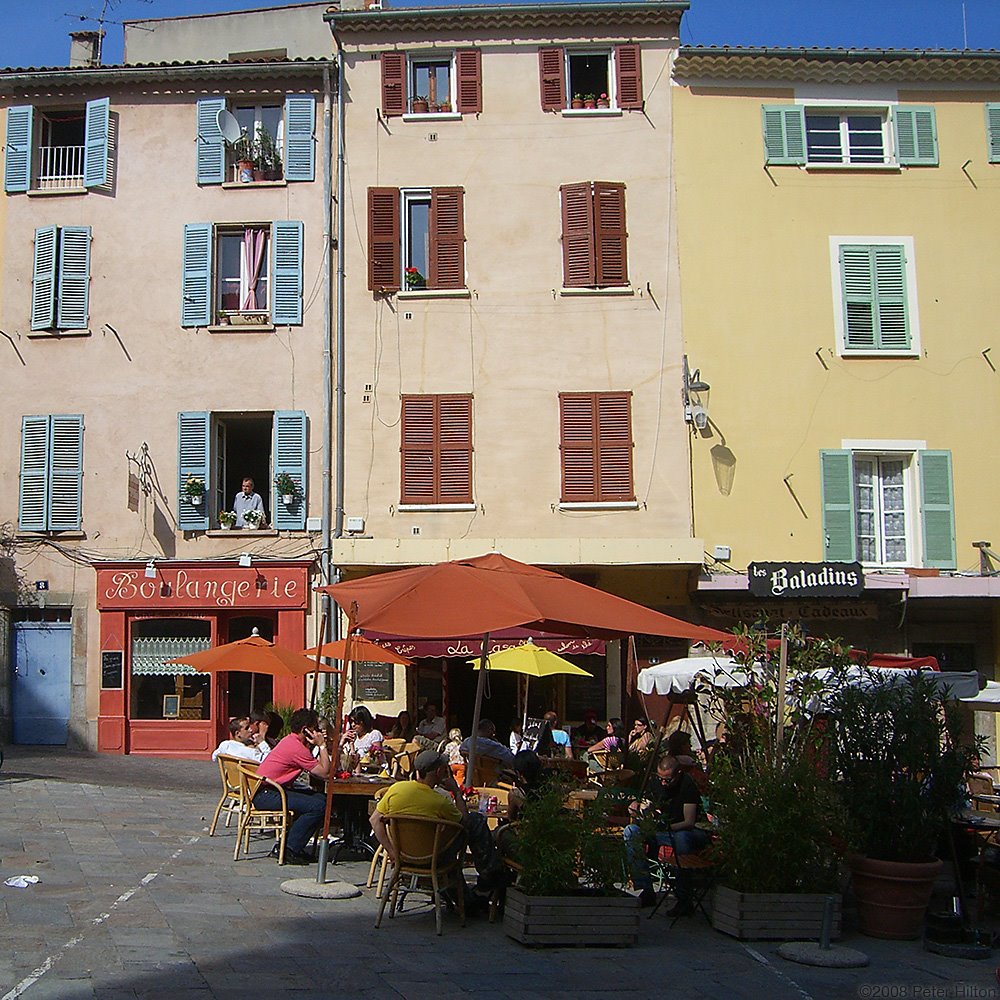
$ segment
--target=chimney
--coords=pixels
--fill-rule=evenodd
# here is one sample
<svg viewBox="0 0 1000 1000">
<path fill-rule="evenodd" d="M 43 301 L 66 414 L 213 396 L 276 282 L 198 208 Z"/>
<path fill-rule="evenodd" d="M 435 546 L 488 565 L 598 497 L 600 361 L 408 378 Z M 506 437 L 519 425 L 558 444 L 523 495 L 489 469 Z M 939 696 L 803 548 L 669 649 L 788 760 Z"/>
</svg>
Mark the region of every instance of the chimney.
<svg viewBox="0 0 1000 1000">
<path fill-rule="evenodd" d="M 70 33 L 71 42 L 69 62 L 70 67 L 87 67 L 100 65 L 101 55 L 101 45 L 104 35 L 103 31 L 86 30 Z"/>
</svg>

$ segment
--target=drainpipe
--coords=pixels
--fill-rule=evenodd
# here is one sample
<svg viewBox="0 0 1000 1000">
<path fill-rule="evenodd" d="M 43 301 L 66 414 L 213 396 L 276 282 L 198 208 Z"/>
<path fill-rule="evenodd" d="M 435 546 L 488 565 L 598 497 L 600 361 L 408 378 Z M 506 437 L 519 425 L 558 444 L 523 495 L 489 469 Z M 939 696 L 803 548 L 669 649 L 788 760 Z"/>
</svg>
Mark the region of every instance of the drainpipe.
<svg viewBox="0 0 1000 1000">
<path fill-rule="evenodd" d="M 323 381 L 322 511 L 321 574 L 324 584 L 330 582 L 331 556 L 331 492 L 332 432 L 331 419 L 333 406 L 331 341 L 332 327 L 331 276 L 330 257 L 333 245 L 332 220 L 332 166 L 331 133 L 332 107 L 330 70 L 328 65 L 323 67 L 323 189 L 324 207 L 323 211 L 324 253 L 324 292 L 323 299 L 324 321 Z M 331 597 L 323 594 L 321 609 L 327 621 L 331 621 Z"/>
</svg>

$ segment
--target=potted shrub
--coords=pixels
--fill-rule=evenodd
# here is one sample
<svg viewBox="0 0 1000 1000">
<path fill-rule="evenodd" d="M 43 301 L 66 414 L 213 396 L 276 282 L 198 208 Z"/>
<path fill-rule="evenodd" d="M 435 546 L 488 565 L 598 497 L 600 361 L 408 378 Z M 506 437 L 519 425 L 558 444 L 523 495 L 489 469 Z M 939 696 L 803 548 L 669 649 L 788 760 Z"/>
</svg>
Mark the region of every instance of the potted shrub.
<svg viewBox="0 0 1000 1000">
<path fill-rule="evenodd" d="M 584 100 L 582 94 L 577 93 L 572 95 L 571 106 L 572 109 L 582 109 L 584 106 Z"/>
<path fill-rule="evenodd" d="M 967 776 L 984 747 L 981 738 L 963 745 L 960 712 L 956 701 L 946 698 L 932 680 L 915 674 L 901 682 L 877 670 L 867 670 L 860 682 L 841 686 L 830 698 L 836 763 L 842 778 L 840 792 L 852 823 L 858 854 L 849 857 L 861 928 L 868 935 L 899 940 L 919 937 L 935 880 L 944 864 L 937 856 L 939 841 L 952 814 L 964 805 Z"/>
<path fill-rule="evenodd" d="M 243 517 L 245 527 L 252 530 L 258 529 L 263 521 L 263 516 L 262 512 L 254 510 L 249 510 L 244 512 Z"/>
<path fill-rule="evenodd" d="M 418 268 L 410 266 L 405 269 L 405 284 L 407 290 L 417 290 L 426 288 L 426 280 Z"/>
<path fill-rule="evenodd" d="M 300 487 L 288 473 L 282 472 L 275 476 L 274 483 L 277 493 L 281 498 L 282 502 L 287 506 L 291 506 L 300 495 L 301 493 Z"/>
<path fill-rule="evenodd" d="M 205 481 L 200 477 L 190 475 L 184 483 L 183 494 L 192 505 L 199 508 L 203 502 L 206 490 Z"/>
<path fill-rule="evenodd" d="M 440 103 L 439 108 L 440 113 L 450 113 L 452 110 L 452 106 L 450 100 L 445 100 Z"/>
<path fill-rule="evenodd" d="M 585 94 L 583 100 L 585 109 L 592 109 L 596 108 L 596 96 L 593 94 Z"/>
<path fill-rule="evenodd" d="M 516 886 L 507 889 L 504 913 L 504 933 L 525 944 L 576 944 L 631 945 L 637 943 L 640 912 L 638 898 L 624 891 L 625 852 L 621 829 L 608 825 L 608 808 L 604 802 L 590 802 L 582 812 L 565 809 L 569 785 L 554 778 L 540 794 L 529 799 L 512 831 L 513 853 L 521 868 Z"/>
<path fill-rule="evenodd" d="M 411 104 L 411 113 L 416 114 L 424 114 L 428 113 L 429 106 L 427 97 L 422 95 L 417 95 L 413 97 Z"/>
<path fill-rule="evenodd" d="M 282 161 L 274 139 L 266 128 L 261 127 L 257 132 L 254 142 L 254 167 L 256 180 L 280 180 L 282 175 Z"/>
<path fill-rule="evenodd" d="M 598 97 L 596 101 L 596 107 L 606 109 L 610 107 L 608 95 L 605 93 L 601 93 Z"/>
<path fill-rule="evenodd" d="M 781 649 L 768 644 L 764 633 L 737 628 L 744 650 L 733 657 L 746 668 L 738 686 L 731 685 L 729 668 L 720 667 L 708 693 L 713 715 L 723 723 L 725 738 L 714 750 L 710 771 L 712 810 L 718 825 L 716 847 L 719 877 L 713 902 L 712 923 L 717 929 L 735 937 L 778 940 L 819 938 L 827 898 L 834 896 L 832 935 L 840 936 L 839 860 L 843 845 L 834 832 L 844 829 L 843 811 L 829 767 L 829 737 L 821 718 L 814 712 L 832 681 L 816 668 L 825 667 L 833 674 L 848 663 L 845 649 L 827 639 L 808 642 L 800 631 L 790 629 L 786 640 L 787 664 L 782 688 Z"/>
<path fill-rule="evenodd" d="M 253 138 L 245 133 L 233 144 L 233 154 L 237 167 L 237 180 L 241 183 L 251 183 L 254 178 L 254 143 Z"/>
<path fill-rule="evenodd" d="M 235 527 L 237 516 L 234 511 L 220 511 L 219 516 L 220 525 L 224 528 L 231 529 Z"/>
</svg>

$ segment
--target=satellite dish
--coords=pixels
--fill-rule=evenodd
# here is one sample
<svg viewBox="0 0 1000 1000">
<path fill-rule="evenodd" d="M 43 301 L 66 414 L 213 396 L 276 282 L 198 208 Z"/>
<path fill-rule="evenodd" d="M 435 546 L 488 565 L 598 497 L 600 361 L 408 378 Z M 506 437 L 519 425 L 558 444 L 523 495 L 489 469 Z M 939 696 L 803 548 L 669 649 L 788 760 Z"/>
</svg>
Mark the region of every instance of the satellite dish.
<svg viewBox="0 0 1000 1000">
<path fill-rule="evenodd" d="M 234 115 L 224 107 L 218 112 L 217 119 L 218 128 L 227 143 L 233 144 L 241 138 L 243 133 L 240 124 Z"/>
</svg>

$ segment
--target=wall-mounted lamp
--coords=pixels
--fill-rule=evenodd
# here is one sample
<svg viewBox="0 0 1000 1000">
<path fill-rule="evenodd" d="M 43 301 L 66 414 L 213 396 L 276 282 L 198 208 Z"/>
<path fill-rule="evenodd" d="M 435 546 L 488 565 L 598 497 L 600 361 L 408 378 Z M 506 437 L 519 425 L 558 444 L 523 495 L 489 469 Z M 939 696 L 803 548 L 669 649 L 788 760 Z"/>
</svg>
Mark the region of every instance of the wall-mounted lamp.
<svg viewBox="0 0 1000 1000">
<path fill-rule="evenodd" d="M 252 558 L 250 553 L 245 552 L 240 554 L 238 561 L 238 565 L 244 568 L 248 568 L 252 566 Z"/>
<path fill-rule="evenodd" d="M 692 373 L 689 367 L 686 354 L 683 359 L 683 374 L 682 397 L 685 421 L 692 424 L 699 430 L 705 429 L 709 422 L 708 413 L 700 394 L 706 393 L 711 389 L 710 385 L 701 379 L 699 368 Z"/>
<path fill-rule="evenodd" d="M 155 560 L 151 558 L 147 563 L 144 572 L 144 577 L 150 579 L 155 579 L 157 575 Z"/>
</svg>

